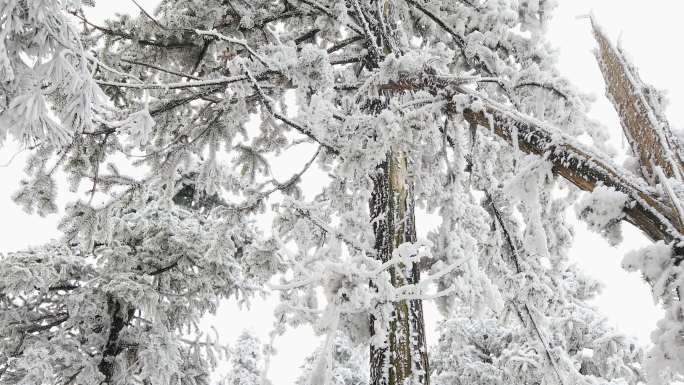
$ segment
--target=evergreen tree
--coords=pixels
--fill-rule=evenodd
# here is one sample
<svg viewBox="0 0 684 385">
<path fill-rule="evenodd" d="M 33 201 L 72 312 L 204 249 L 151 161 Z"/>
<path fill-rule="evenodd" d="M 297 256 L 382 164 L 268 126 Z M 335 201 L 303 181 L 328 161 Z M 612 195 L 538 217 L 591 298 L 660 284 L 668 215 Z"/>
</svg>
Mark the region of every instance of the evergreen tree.
<svg viewBox="0 0 684 385">
<path fill-rule="evenodd" d="M 316 372 L 317 369 L 326 368 L 320 364 L 321 357 L 325 357 L 325 346 L 320 347 L 316 352 L 307 358 L 303 367 L 303 371 L 296 381 L 296 385 L 307 385 L 313 383 L 322 375 L 328 375 L 330 385 L 361 385 L 368 384 L 369 380 L 369 360 L 367 347 L 363 345 L 355 346 L 350 339 L 344 332 L 338 331 L 335 336 L 331 352 L 332 364 L 329 374 Z"/>
<path fill-rule="evenodd" d="M 0 273 L 0 383 L 206 384 L 222 349 L 215 339 L 198 338 L 197 320 L 227 298 L 245 301 L 262 292 L 279 291 L 282 301 L 275 314 L 281 333 L 288 327 L 309 323 L 327 339 L 313 373 L 320 384 L 335 381 L 336 333 L 345 329 L 351 344 L 369 346 L 369 382 L 374 385 L 429 384 L 431 372 L 437 381 L 464 380 L 480 366 L 492 382 L 599 383 L 639 380 L 639 352 L 622 337 L 613 337 L 598 315 L 584 304 L 596 287 L 566 262 L 572 234 L 561 213 L 580 198 L 575 186 L 593 193 L 579 201 L 578 212 L 598 231 L 617 243 L 621 219 L 635 224 L 658 243 L 645 252 L 627 256 L 625 267 L 642 271 L 672 308 L 657 337 L 658 345 L 649 359 L 650 379 L 661 382 L 681 373 L 681 318 L 678 292 L 684 231 L 679 144 L 662 123 L 658 96 L 644 97 L 642 84 L 611 46 L 599 38 L 601 64 L 628 74 L 608 84 L 632 80 L 632 97 L 641 107 L 623 109 L 619 98 L 613 97 L 622 114 L 652 117 L 638 120 L 631 142 L 644 129 L 658 138 L 633 145 L 635 156 L 661 149 L 663 160 L 639 156 L 642 168 L 636 174 L 612 164 L 604 130 L 587 116 L 588 100 L 565 80 L 554 67 L 555 53 L 542 38 L 554 1 L 298 0 L 294 1 L 162 0 L 154 13 L 141 8 L 139 17 L 117 16 L 100 26 L 85 18 L 82 8 L 92 2 L 73 0 L 0 0 L 0 138 L 9 134 L 31 151 L 26 177 L 14 199 L 28 211 L 42 215 L 57 211 L 55 170 L 63 169 L 81 200 L 70 205 L 62 222 L 65 238 L 53 245 L 2 257 Z M 433 370 L 428 360 L 422 309 L 424 300 L 437 300 L 447 320 Z M 277 180 L 270 171 L 291 150 L 312 154 L 286 181 Z M 415 208 L 438 212 L 443 222 L 428 240 L 417 240 Z M 303 195 L 300 182 L 316 167 L 329 175 L 313 198 Z M 273 234 L 266 234 L 254 224 L 265 216 L 273 216 Z M 578 143 L 578 136 L 591 139 L 591 147 Z M 628 133 L 632 119 L 622 119 Z M 585 350 L 594 354 L 590 365 Z"/>
<path fill-rule="evenodd" d="M 224 383 L 227 385 L 263 385 L 263 380 L 262 345 L 259 339 L 251 333 L 245 331 L 239 336 L 235 346 L 232 350 L 231 366 L 231 370 Z"/>
</svg>

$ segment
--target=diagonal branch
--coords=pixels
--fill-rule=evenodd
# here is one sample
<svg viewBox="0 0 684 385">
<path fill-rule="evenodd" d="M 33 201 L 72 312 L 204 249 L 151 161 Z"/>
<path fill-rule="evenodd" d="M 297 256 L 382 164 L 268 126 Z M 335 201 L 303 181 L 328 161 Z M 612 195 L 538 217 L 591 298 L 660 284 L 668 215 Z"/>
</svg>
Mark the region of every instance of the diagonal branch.
<svg viewBox="0 0 684 385">
<path fill-rule="evenodd" d="M 510 143 L 517 139 L 520 150 L 526 153 L 542 156 L 553 163 L 553 172 L 563 177 L 584 191 L 592 191 L 597 185 L 602 184 L 624 193 L 630 198 L 630 202 L 625 208 L 626 220 L 641 230 L 654 241 L 661 240 L 668 242 L 673 242 L 675 251 L 674 259 L 677 264 L 684 258 L 684 248 L 678 244 L 684 240 L 684 230 L 678 220 L 678 214 L 674 208 L 657 196 L 650 186 L 644 184 L 641 180 L 626 173 L 599 155 L 581 145 L 559 131 L 533 118 L 528 117 L 490 100 L 478 96 L 483 100 L 484 111 L 467 110 L 463 112 L 465 119 L 471 123 L 491 129 L 493 133 Z M 471 91 L 460 89 L 463 93 L 476 94 Z"/>
<path fill-rule="evenodd" d="M 201 36 L 207 36 L 216 39 L 228 42 L 229 43 L 238 45 L 243 47 L 251 56 L 255 58 L 260 62 L 261 62 L 268 70 L 269 66 L 265 59 L 260 56 L 255 50 L 248 45 L 246 41 L 240 39 L 236 39 L 222 34 L 218 32 L 214 31 L 195 29 L 194 32 Z"/>
<path fill-rule="evenodd" d="M 592 17 L 591 19 L 594 36 L 598 44 L 598 49 L 595 53 L 606 84 L 606 94 L 613 104 L 619 116 L 626 137 L 635 155 L 639 157 L 642 172 L 647 181 L 654 186 L 657 182 L 656 167 L 661 167 L 667 177 L 672 177 L 680 181 L 684 180 L 684 161 L 682 157 L 682 149 L 678 139 L 672 134 L 667 121 L 659 109 L 657 96 L 650 94 L 656 91 L 642 83 L 637 72 L 629 63 L 620 48 L 614 47 Z"/>
<path fill-rule="evenodd" d="M 315 0 L 299 0 L 300 2 L 305 4 L 312 8 L 316 9 L 320 11 L 327 16 L 332 19 L 336 19 L 336 17 L 331 10 L 324 6 L 320 4 Z M 355 25 L 350 23 L 346 23 L 345 25 L 354 32 L 359 35 L 364 35 L 362 31 L 359 27 Z"/>
<path fill-rule="evenodd" d="M 249 70 L 245 69 L 247 78 L 249 79 L 267 111 L 276 119 L 293 128 L 305 135 L 323 147 L 331 153 L 336 155 L 340 153 L 336 148 L 328 144 L 324 143 L 308 128 L 293 121 L 281 114 L 275 111 L 271 103 L 272 101 L 270 97 L 265 94 L 263 90 Z"/>
<path fill-rule="evenodd" d="M 514 266 L 516 273 L 522 273 L 522 269 L 520 265 L 520 254 L 515 242 L 503 219 L 500 211 L 488 191 L 485 190 L 486 198 L 494 218 L 496 226 L 502 234 L 510 255 L 510 259 Z M 514 301 L 513 304 L 523 324 L 527 324 L 524 319 L 523 312 L 529 322 L 529 326 L 531 326 L 544 349 L 550 365 L 555 372 L 561 384 L 565 384 L 558 368 L 558 363 L 551 353 L 549 345 L 544 337 L 530 308 L 527 303 L 522 303 L 522 313 Z"/>
<path fill-rule="evenodd" d="M 435 14 L 428 9 L 422 4 L 417 0 L 404 0 L 409 4 L 413 6 L 434 22 L 440 27 L 448 33 L 454 40 L 457 45 L 462 49 L 465 47 L 465 43 L 462 37 L 459 35 L 441 19 Z"/>
<path fill-rule="evenodd" d="M 156 65 L 135 60 L 122 58 L 121 57 L 120 61 L 130 64 L 136 65 L 153 69 L 158 71 L 167 73 L 181 77 L 190 79 L 195 80 L 201 80 L 200 78 L 190 75 L 186 74 L 166 68 L 161 67 Z"/>
</svg>

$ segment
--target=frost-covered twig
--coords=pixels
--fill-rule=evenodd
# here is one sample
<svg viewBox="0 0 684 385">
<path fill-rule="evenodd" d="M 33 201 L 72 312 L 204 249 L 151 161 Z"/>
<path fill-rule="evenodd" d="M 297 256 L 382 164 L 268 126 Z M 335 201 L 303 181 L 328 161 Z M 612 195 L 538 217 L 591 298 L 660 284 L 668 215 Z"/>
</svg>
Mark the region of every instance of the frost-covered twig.
<svg viewBox="0 0 684 385">
<path fill-rule="evenodd" d="M 181 77 L 195 80 L 199 81 L 201 78 L 191 75 L 186 74 L 166 68 L 161 67 L 153 64 L 143 62 L 136 60 L 121 58 L 120 60 L 123 62 L 153 69 L 157 71 L 168 73 L 174 75 Z"/>
<path fill-rule="evenodd" d="M 219 40 L 225 41 L 234 44 L 242 46 L 242 47 L 267 68 L 269 68 L 268 62 L 263 58 L 252 48 L 248 45 L 246 41 L 229 37 L 218 32 L 214 31 L 195 29 L 194 32 L 201 36 L 209 36 Z"/>
<path fill-rule="evenodd" d="M 316 281 L 316 277 L 309 277 L 304 279 L 284 284 L 277 284 L 267 283 L 268 287 L 274 290 L 285 291 L 295 289 L 301 287 L 307 286 Z"/>
<path fill-rule="evenodd" d="M 451 35 L 457 45 L 462 49 L 465 47 L 465 43 L 462 37 L 458 34 L 444 21 L 435 14 L 429 10 L 422 4 L 416 0 L 404 0 L 409 4 L 415 7 L 443 29 Z"/>
<path fill-rule="evenodd" d="M 167 83 L 128 83 L 105 81 L 101 80 L 97 81 L 98 85 L 125 88 L 142 89 L 152 89 L 167 90 L 200 87 L 205 87 L 221 85 L 226 85 L 242 81 L 245 81 L 249 79 L 247 76 L 241 75 L 240 76 L 228 77 L 223 77 L 211 79 L 205 79 L 185 82 Z"/>
<path fill-rule="evenodd" d="M 321 141 L 310 129 L 301 124 L 297 123 L 278 112 L 274 109 L 272 104 L 273 102 L 271 98 L 267 95 L 265 93 L 255 78 L 248 69 L 245 68 L 245 72 L 247 77 L 251 82 L 254 88 L 261 99 L 265 107 L 274 118 L 295 129 L 308 137 L 327 149 L 331 154 L 339 154 L 339 151 L 334 147 Z"/>
<path fill-rule="evenodd" d="M 372 30 L 371 29 L 363 11 L 357 0 L 352 0 L 352 3 L 356 12 L 362 23 L 365 35 L 367 38 L 367 40 L 376 53 L 380 53 L 380 47 L 377 46 L 377 40 Z"/>
<path fill-rule="evenodd" d="M 333 236 L 338 239 L 342 241 L 354 250 L 364 253 L 367 255 L 374 255 L 375 252 L 357 244 L 354 240 L 348 238 L 343 234 L 337 230 L 333 229 L 327 225 L 322 221 L 311 214 L 310 210 L 300 207 L 296 207 L 295 212 L 299 215 L 309 220 L 313 224 L 324 232 Z"/>
<path fill-rule="evenodd" d="M 512 234 L 508 229 L 496 204 L 489 192 L 485 191 L 486 196 L 490 207 L 494 215 L 495 222 L 498 229 L 502 232 L 517 274 L 522 273 L 520 262 L 520 254 L 517 246 L 518 242 L 513 238 Z M 536 321 L 528 304 L 524 302 L 523 307 L 524 314 L 528 319 L 546 353 L 546 357 L 553 368 L 561 385 L 565 383 L 558 367 L 558 364 L 551 353 L 549 346 L 540 329 Z M 522 314 L 518 308 L 517 304 L 513 302 L 519 315 Z M 524 320 L 521 315 L 521 321 L 525 324 Z"/>
<path fill-rule="evenodd" d="M 324 14 L 332 19 L 336 19 L 335 15 L 326 7 L 322 5 L 315 0 L 297 0 L 302 3 L 306 4 L 313 8 L 318 10 L 324 13 Z M 363 30 L 356 25 L 348 22 L 347 21 L 346 26 L 347 27 L 359 35 L 363 35 Z"/>
</svg>

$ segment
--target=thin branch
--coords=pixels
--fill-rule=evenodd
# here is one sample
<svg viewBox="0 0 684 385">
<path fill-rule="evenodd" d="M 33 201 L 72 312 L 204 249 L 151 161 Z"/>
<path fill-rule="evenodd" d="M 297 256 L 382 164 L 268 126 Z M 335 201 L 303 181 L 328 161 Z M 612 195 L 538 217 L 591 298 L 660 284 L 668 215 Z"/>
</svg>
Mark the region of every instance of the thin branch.
<svg viewBox="0 0 684 385">
<path fill-rule="evenodd" d="M 357 63 L 361 62 L 364 59 L 361 57 L 352 57 L 350 58 L 346 58 L 342 59 L 332 60 L 330 62 L 331 65 L 343 65 Z"/>
<path fill-rule="evenodd" d="M 68 320 L 69 318 L 68 314 L 67 314 L 48 323 L 44 325 L 34 325 L 23 328 L 22 332 L 29 334 L 42 331 L 47 330 L 60 325 Z"/>
<path fill-rule="evenodd" d="M 195 47 L 194 42 L 186 42 L 164 43 L 162 42 L 144 39 L 137 39 L 135 35 L 129 33 L 124 31 L 119 31 L 97 25 L 89 21 L 82 15 L 75 12 L 70 13 L 87 25 L 109 36 L 114 36 L 126 39 L 143 46 L 151 46 L 174 49 L 182 48 Z"/>
<path fill-rule="evenodd" d="M 263 90 L 249 70 L 245 69 L 247 75 L 257 93 L 260 97 L 265 107 L 272 116 L 277 119 L 307 136 L 328 150 L 331 154 L 339 154 L 339 152 L 332 146 L 325 144 L 316 137 L 311 130 L 301 125 L 296 123 L 274 110 L 271 104 L 271 99 L 263 91 Z"/>
<path fill-rule="evenodd" d="M 327 225 L 321 220 L 312 215 L 308 209 L 298 207 L 294 209 L 296 214 L 305 218 L 309 220 L 313 224 L 324 232 L 324 233 L 329 234 L 347 244 L 349 247 L 358 252 L 366 253 L 368 255 L 375 255 L 375 252 L 367 249 L 358 244 L 353 240 L 349 239 L 342 233 L 331 228 Z"/>
<path fill-rule="evenodd" d="M 260 62 L 267 68 L 269 68 L 268 63 L 259 55 L 243 40 L 232 38 L 215 31 L 204 30 L 194 29 L 195 33 L 201 36 L 209 36 L 219 40 L 225 41 L 234 44 L 242 46 L 246 50 L 255 58 Z"/>
<path fill-rule="evenodd" d="M 198 57 L 193 66 L 191 73 L 195 73 L 196 72 L 209 49 L 209 48 L 213 42 L 212 40 L 207 40 L 209 41 L 205 41 L 199 54 Z"/>
<path fill-rule="evenodd" d="M 496 226 L 502 233 L 511 254 L 511 259 L 514 263 L 515 271 L 519 274 L 523 272 L 519 263 L 519 252 L 517 247 L 513 240 L 512 236 L 505 223 L 502 216 L 489 192 L 485 191 L 486 198 L 494 215 L 497 226 Z M 547 357 L 558 378 L 559 382 L 563 384 L 563 378 L 552 355 L 548 344 L 543 336 L 541 331 L 528 305 L 524 302 L 523 307 L 525 314 L 529 320 L 531 325 L 544 349 Z M 517 308 L 517 306 L 514 302 L 513 305 Z M 520 315 L 520 311 L 516 309 L 518 312 Z"/>
<path fill-rule="evenodd" d="M 195 80 L 201 80 L 200 78 L 190 75 L 157 66 L 153 64 L 146 63 L 134 60 L 122 58 L 121 61 L 127 63 L 136 65 L 150 68 L 159 71 L 167 73 L 181 77 L 187 78 Z"/>
<path fill-rule="evenodd" d="M 516 89 L 524 87 L 536 87 L 544 89 L 550 91 L 567 101 L 569 99 L 567 95 L 551 84 L 532 81 L 522 82 L 517 84 L 512 88 Z"/>
<path fill-rule="evenodd" d="M 457 45 L 462 49 L 465 47 L 465 43 L 462 37 L 459 35 L 450 27 L 442 20 L 436 15 L 419 2 L 415 0 L 403 0 L 407 3 L 412 5 L 415 7 L 448 33 L 451 35 Z"/>
<path fill-rule="evenodd" d="M 373 33 L 367 20 L 357 0 L 352 0 L 353 4 L 360 19 L 363 25 L 364 33 L 372 48 L 379 57 L 380 47 L 378 47 L 376 38 Z"/>
<path fill-rule="evenodd" d="M 302 3 L 309 5 L 309 6 L 322 12 L 327 16 L 333 19 L 336 19 L 336 16 L 327 8 L 314 0 L 298 0 Z M 347 22 L 346 26 L 356 33 L 360 35 L 364 35 L 362 31 L 358 26 L 348 23 Z"/>
<path fill-rule="evenodd" d="M 284 191 L 290 188 L 299 181 L 300 181 L 302 176 L 308 171 L 319 155 L 322 147 L 319 145 L 315 153 L 300 171 L 290 177 L 286 182 L 282 183 L 273 180 L 267 183 L 273 183 L 274 187 L 266 191 L 258 193 L 252 198 L 248 200 L 248 202 L 238 206 L 231 206 L 225 205 L 223 206 L 231 211 L 248 211 L 255 208 L 266 198 L 277 191 Z"/>
<path fill-rule="evenodd" d="M 350 38 L 348 38 L 339 42 L 327 49 L 327 53 L 330 54 L 340 50 L 353 43 L 364 39 L 364 37 L 362 36 L 357 35 Z"/>
<path fill-rule="evenodd" d="M 317 33 L 321 31 L 319 30 L 321 29 L 315 28 L 307 32 L 303 35 L 299 37 L 294 40 L 296 45 L 298 45 L 307 40 L 314 38 Z"/>
<path fill-rule="evenodd" d="M 162 30 L 168 30 L 168 28 L 167 27 L 163 25 L 151 15 L 135 0 L 131 0 L 138 8 L 141 12 L 144 15 L 149 19 Z"/>
<path fill-rule="evenodd" d="M 180 255 L 182 256 L 177 257 L 173 262 L 168 265 L 146 273 L 147 275 L 154 276 L 162 274 L 178 266 L 179 262 L 183 259 L 184 255 Z"/>
<path fill-rule="evenodd" d="M 224 77 L 213 79 L 206 79 L 194 81 L 171 83 L 144 83 L 140 84 L 116 82 L 104 81 L 97 81 L 98 84 L 104 86 L 109 86 L 122 88 L 145 89 L 159 89 L 163 90 L 180 89 L 199 87 L 207 87 L 221 85 L 225 85 L 247 80 L 249 79 L 245 76 L 236 76 L 232 77 Z"/>
</svg>

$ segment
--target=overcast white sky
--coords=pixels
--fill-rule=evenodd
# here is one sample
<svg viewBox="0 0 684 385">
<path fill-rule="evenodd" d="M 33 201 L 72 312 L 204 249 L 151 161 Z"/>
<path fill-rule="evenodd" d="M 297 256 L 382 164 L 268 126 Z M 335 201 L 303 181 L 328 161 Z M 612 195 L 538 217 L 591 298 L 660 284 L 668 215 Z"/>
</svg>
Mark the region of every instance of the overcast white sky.
<svg viewBox="0 0 684 385">
<path fill-rule="evenodd" d="M 684 6 L 681 1 L 663 0 L 638 1 L 634 0 L 557 0 L 559 5 L 547 36 L 553 45 L 560 49 L 559 70 L 583 91 L 593 94 L 598 98 L 590 115 L 602 122 L 611 133 L 616 147 L 621 148 L 623 144 L 619 122 L 612 107 L 604 96 L 604 84 L 592 53 L 594 45 L 588 20 L 577 20 L 576 16 L 592 11 L 599 22 L 614 41 L 621 35 L 622 45 L 630 54 L 645 81 L 669 92 L 670 106 L 667 111 L 670 122 L 675 128 L 681 128 L 684 123 L 684 109 L 675 107 L 684 105 L 684 80 L 682 76 L 680 37 L 684 35 L 684 23 L 680 20 Z M 644 344 L 649 343 L 649 334 L 662 313 L 653 302 L 648 286 L 635 274 L 628 274 L 620 268 L 620 261 L 625 252 L 647 244 L 645 237 L 629 225 L 623 225 L 625 240 L 619 247 L 611 247 L 597 235 L 586 230 L 579 222 L 576 226 L 576 239 L 571 255 L 588 273 L 605 283 L 604 293 L 594 302 L 622 332 L 636 337 Z M 15 250 L 38 244 L 59 236 L 56 226 L 61 213 L 43 218 L 27 215 L 11 202 L 10 195 L 16 190 L 25 158 L 20 154 L 8 166 L 0 168 L 0 242 L 0 252 Z M 317 344 L 309 328 L 300 328 L 278 339 L 276 347 L 281 353 L 272 362 L 270 375 L 276 385 L 292 384 L 304 357 Z M 207 318 L 206 325 L 214 324 L 221 334 L 223 341 L 232 342 L 243 328 L 252 329 L 265 340 L 271 326 L 272 303 L 258 301 L 250 311 L 240 312 L 233 306 L 225 306 L 217 317 Z M 132 2 L 124 0 L 100 0 L 92 15 L 100 20 L 116 12 L 137 12 Z M 13 145 L 0 149 L 0 164 L 4 164 L 16 153 Z M 140 4 L 152 11 L 156 0 L 139 0 Z M 429 311 L 430 324 L 434 325 L 436 318 L 433 311 Z M 435 342 L 435 335 L 430 329 L 427 340 Z M 68 201 L 67 194 L 60 194 L 61 203 Z"/>
</svg>

